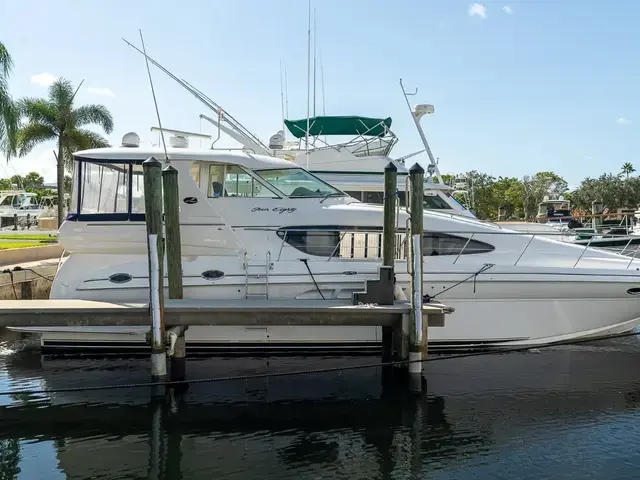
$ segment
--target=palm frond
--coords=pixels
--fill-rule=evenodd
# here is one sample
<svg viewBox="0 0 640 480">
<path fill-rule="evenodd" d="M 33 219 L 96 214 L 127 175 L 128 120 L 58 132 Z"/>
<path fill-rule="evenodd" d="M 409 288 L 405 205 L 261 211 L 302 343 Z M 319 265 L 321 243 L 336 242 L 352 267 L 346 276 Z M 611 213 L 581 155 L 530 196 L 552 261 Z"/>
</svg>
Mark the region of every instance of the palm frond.
<svg viewBox="0 0 640 480">
<path fill-rule="evenodd" d="M 8 77 L 11 72 L 13 65 L 13 61 L 5 45 L 0 41 L 0 77 L 4 77 L 4 78 Z"/>
<path fill-rule="evenodd" d="M 49 88 L 49 101 L 56 105 L 59 110 L 63 110 L 70 111 L 75 91 L 71 82 L 71 81 L 65 78 L 58 78 Z"/>
<path fill-rule="evenodd" d="M 105 138 L 97 133 L 87 129 L 75 129 L 65 133 L 63 136 L 63 154 L 65 167 L 68 171 L 72 171 L 73 167 L 73 158 L 72 154 L 77 151 L 89 149 L 106 147 L 110 146 Z"/>
<path fill-rule="evenodd" d="M 113 130 L 113 119 L 111 114 L 105 106 L 97 104 L 83 105 L 72 112 L 72 116 L 75 127 L 80 127 L 91 124 L 99 125 L 109 135 Z"/>
<path fill-rule="evenodd" d="M 87 129 L 75 129 L 64 134 L 63 139 L 63 145 L 69 148 L 73 148 L 75 151 L 96 148 L 108 147 L 109 145 L 107 140 L 99 134 Z"/>
<path fill-rule="evenodd" d="M 56 132 L 49 126 L 51 125 L 33 122 L 24 126 L 18 130 L 17 139 L 17 145 L 19 152 L 19 156 L 24 156 L 32 150 L 37 145 L 43 142 L 57 138 Z"/>
<path fill-rule="evenodd" d="M 47 125 L 49 126 L 57 132 L 59 129 L 60 122 L 58 116 L 58 112 L 55 104 L 48 100 L 35 98 L 23 98 L 17 102 L 17 107 L 19 112 L 22 116 L 26 117 L 29 122 Z"/>
</svg>

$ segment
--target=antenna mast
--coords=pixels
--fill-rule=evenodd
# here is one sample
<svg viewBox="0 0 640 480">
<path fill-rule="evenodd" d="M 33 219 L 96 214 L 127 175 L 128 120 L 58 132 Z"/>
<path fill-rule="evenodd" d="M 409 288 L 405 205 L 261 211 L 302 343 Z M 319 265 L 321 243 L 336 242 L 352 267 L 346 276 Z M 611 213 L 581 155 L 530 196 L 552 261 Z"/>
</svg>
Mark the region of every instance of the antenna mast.
<svg viewBox="0 0 640 480">
<path fill-rule="evenodd" d="M 322 104 L 323 112 L 323 116 L 327 115 L 326 114 L 325 96 L 324 81 L 324 73 L 322 56 L 320 50 L 320 56 L 321 84 Z"/>
<path fill-rule="evenodd" d="M 168 158 L 165 140 L 163 131 L 157 102 L 156 98 L 155 91 L 150 70 L 148 59 L 141 29 L 139 31 L 143 51 L 145 58 L 150 84 L 151 89 L 159 126 L 160 130 L 165 157 L 165 163 L 169 164 L 170 162 Z"/>
<path fill-rule="evenodd" d="M 316 22 L 316 10 L 314 7 L 313 14 L 313 53 L 314 57 L 313 58 L 313 112 L 314 118 L 316 115 L 316 47 L 316 39 L 317 35 Z"/>
<path fill-rule="evenodd" d="M 311 0 L 308 0 L 308 44 L 307 73 L 307 116 L 305 142 L 306 164 L 307 170 L 309 167 L 309 140 L 310 118 L 310 88 L 311 66 L 311 58 L 310 60 L 311 52 Z"/>
<path fill-rule="evenodd" d="M 289 118 L 288 101 L 288 92 L 287 71 L 286 66 L 285 64 L 284 70 L 285 100 L 285 113 L 287 118 Z"/>
<path fill-rule="evenodd" d="M 418 91 L 417 87 L 413 93 L 407 93 L 403 85 L 402 79 L 400 79 L 400 85 L 408 107 L 424 146 L 430 160 L 430 164 L 427 170 L 431 174 L 435 173 L 435 176 L 439 183 L 444 185 L 437 163 L 434 158 L 419 120 L 422 115 L 412 109 L 408 97 L 416 95 Z"/>
<path fill-rule="evenodd" d="M 285 106 L 284 95 L 283 76 L 283 72 L 282 57 L 280 60 L 280 77 L 281 99 L 281 104 L 282 124 L 282 128 L 284 132 L 285 130 L 285 122 L 284 124 L 285 116 Z"/>
</svg>

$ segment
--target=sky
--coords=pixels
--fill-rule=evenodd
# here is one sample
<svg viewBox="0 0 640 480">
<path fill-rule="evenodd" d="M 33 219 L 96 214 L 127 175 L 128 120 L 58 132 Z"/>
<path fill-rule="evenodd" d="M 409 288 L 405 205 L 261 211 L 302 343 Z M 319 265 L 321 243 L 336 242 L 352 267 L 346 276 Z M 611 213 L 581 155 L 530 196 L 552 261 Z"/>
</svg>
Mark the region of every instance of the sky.
<svg viewBox="0 0 640 480">
<path fill-rule="evenodd" d="M 454 0 L 310 0 L 316 15 L 316 114 L 391 117 L 399 141 L 391 155 L 398 157 L 423 149 L 398 83 L 401 77 L 408 91 L 419 90 L 410 102 L 434 104 L 436 112 L 420 121 L 443 174 L 478 170 L 496 176 L 521 176 L 551 169 L 576 186 L 584 177 L 619 171 L 624 162 L 632 162 L 640 171 L 640 161 L 635 157 L 640 121 L 640 58 L 636 48 L 640 41 L 640 1 L 522 0 L 473 2 Z M 288 119 L 307 118 L 307 55 L 308 3 L 304 0 L 208 0 L 156 1 L 92 0 L 0 0 L 0 38 L 16 62 L 9 84 L 13 97 L 47 96 L 47 86 L 57 77 L 65 77 L 77 84 L 84 80 L 76 104 L 101 103 L 111 109 L 116 127 L 108 139 L 117 146 L 126 132 L 138 132 L 144 146 L 159 140 L 149 129 L 158 124 L 144 58 L 123 42 L 122 37 L 139 46 L 141 28 L 148 54 L 207 94 L 265 142 L 282 126 L 280 62 L 287 70 Z M 153 66 L 151 70 L 163 127 L 214 134 L 214 128 L 197 117 L 209 110 Z M 0 175 L 38 171 L 49 181 L 55 181 L 54 144 L 44 144 L 25 157 L 1 162 Z M 425 165 L 428 161 L 424 154 L 412 158 Z M 234 142 L 223 138 L 218 145 L 235 146 Z"/>
</svg>

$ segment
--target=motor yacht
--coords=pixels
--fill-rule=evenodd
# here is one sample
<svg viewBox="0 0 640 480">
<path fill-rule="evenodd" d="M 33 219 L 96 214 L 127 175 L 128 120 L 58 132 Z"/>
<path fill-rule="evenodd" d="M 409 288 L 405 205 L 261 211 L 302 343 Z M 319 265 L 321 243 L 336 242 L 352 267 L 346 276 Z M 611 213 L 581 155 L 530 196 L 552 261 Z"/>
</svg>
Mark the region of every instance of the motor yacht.
<svg viewBox="0 0 640 480">
<path fill-rule="evenodd" d="M 74 184 L 69 215 L 59 229 L 58 240 L 69 255 L 62 263 L 53 282 L 50 298 L 134 302 L 148 302 L 149 290 L 142 162 L 151 157 L 170 162 L 179 172 L 180 210 L 184 296 L 190 299 L 247 299 L 258 297 L 295 300 L 351 299 L 353 292 L 363 290 L 365 280 L 377 278 L 381 259 L 383 206 L 360 202 L 291 161 L 252 153 L 189 148 L 185 137 L 171 138 L 166 153 L 160 148 L 139 147 L 139 136 L 128 133 L 120 146 L 75 152 Z M 590 337 L 601 337 L 630 330 L 640 323 L 640 260 L 518 232 L 470 217 L 428 210 L 424 211 L 424 292 L 430 297 L 455 308 L 443 327 L 429 328 L 430 349 L 477 348 L 540 345 Z M 241 326 L 193 326 L 186 333 L 188 348 L 219 352 L 257 352 L 365 351 L 380 348 L 381 328 L 372 327 L 256 327 Z M 41 333 L 43 351 L 115 351 L 148 349 L 145 339 L 148 327 L 53 327 L 44 325 L 13 329 Z M 395 269 L 396 283 L 407 295 L 409 286 L 405 241 L 406 209 L 399 208 Z"/>
</svg>

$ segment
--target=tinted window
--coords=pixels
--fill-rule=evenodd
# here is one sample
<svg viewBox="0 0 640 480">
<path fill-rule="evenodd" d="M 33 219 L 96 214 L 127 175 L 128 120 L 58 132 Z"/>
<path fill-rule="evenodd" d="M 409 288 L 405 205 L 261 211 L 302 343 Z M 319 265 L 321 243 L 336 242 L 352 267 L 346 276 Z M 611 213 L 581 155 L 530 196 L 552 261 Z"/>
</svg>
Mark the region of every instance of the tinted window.
<svg viewBox="0 0 640 480">
<path fill-rule="evenodd" d="M 474 239 L 469 240 L 466 238 L 438 232 L 427 232 L 424 236 L 423 251 L 425 256 L 440 255 L 458 255 L 462 251 L 462 255 L 485 253 L 493 251 L 494 247 L 484 242 L 478 241 Z"/>
<path fill-rule="evenodd" d="M 348 195 L 358 200 L 361 200 L 362 198 L 362 192 L 358 191 L 345 191 Z"/>
<path fill-rule="evenodd" d="M 425 209 L 434 209 L 438 210 L 445 209 L 453 209 L 450 205 L 439 196 L 424 195 L 423 200 L 423 205 Z M 406 192 L 402 191 L 398 191 L 398 196 L 400 204 L 402 207 L 406 206 Z"/>
<path fill-rule="evenodd" d="M 310 230 L 306 231 L 287 231 L 285 242 L 300 251 L 310 255 L 326 257 L 338 255 L 338 244 L 340 240 L 340 232 L 336 231 L 319 231 Z M 285 231 L 278 231 L 277 234 L 282 239 L 285 235 Z"/>
<path fill-rule="evenodd" d="M 383 204 L 384 197 L 384 193 L 382 192 L 370 192 L 367 191 L 363 192 L 363 202 L 367 203 L 376 204 Z"/>
</svg>

